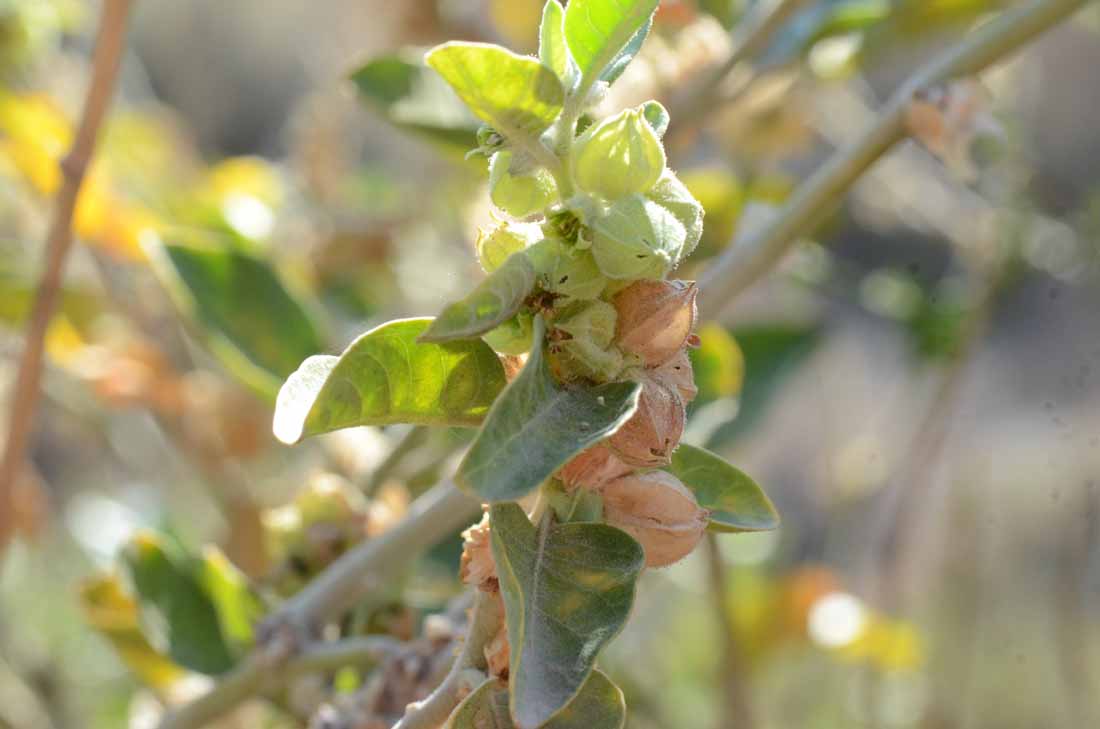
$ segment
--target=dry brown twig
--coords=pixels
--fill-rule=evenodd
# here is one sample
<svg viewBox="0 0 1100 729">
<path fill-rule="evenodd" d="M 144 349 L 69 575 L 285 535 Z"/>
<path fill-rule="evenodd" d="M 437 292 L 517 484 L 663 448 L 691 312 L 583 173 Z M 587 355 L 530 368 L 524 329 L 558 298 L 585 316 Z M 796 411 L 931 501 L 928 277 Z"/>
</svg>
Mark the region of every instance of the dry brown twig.
<svg viewBox="0 0 1100 729">
<path fill-rule="evenodd" d="M 65 263 L 72 246 L 72 219 L 86 171 L 93 157 L 100 128 L 113 96 L 125 41 L 127 22 L 132 0 L 103 0 L 92 65 L 92 75 L 78 128 L 70 151 L 60 164 L 63 180 L 47 239 L 45 270 L 41 276 L 28 325 L 25 345 L 12 391 L 12 399 L 7 440 L 0 463 L 0 546 L 6 543 L 18 525 L 15 517 L 16 487 L 24 468 L 26 451 L 40 392 L 46 331 L 57 305 Z"/>
</svg>

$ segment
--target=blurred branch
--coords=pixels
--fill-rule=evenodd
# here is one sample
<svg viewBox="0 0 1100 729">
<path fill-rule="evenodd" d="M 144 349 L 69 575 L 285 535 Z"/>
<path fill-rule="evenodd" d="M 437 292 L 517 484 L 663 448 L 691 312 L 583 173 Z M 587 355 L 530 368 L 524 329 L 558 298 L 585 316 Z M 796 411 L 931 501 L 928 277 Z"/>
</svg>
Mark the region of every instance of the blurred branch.
<svg viewBox="0 0 1100 729">
<path fill-rule="evenodd" d="M 131 0 L 104 0 L 92 63 L 92 77 L 86 96 L 82 115 L 69 153 L 60 164 L 63 180 L 46 243 L 46 265 L 38 286 L 29 321 L 24 350 L 13 387 L 8 436 L 0 464 L 0 545 L 4 544 L 15 528 L 15 490 L 24 465 L 26 449 L 39 397 L 46 333 L 58 300 L 65 262 L 72 245 L 72 219 L 85 174 L 93 156 L 99 131 L 112 97 L 121 61 Z"/>
<path fill-rule="evenodd" d="M 358 598 L 400 570 L 424 551 L 476 517 L 479 507 L 477 501 L 446 480 L 412 503 L 406 517 L 389 531 L 348 551 L 286 603 L 266 622 L 263 632 L 268 636 L 247 659 L 203 696 L 165 715 L 159 729 L 193 729 L 229 711 L 259 690 L 268 677 L 286 675 L 284 670 L 303 658 L 303 637 L 311 634 L 313 629 L 352 605 Z"/>
<path fill-rule="evenodd" d="M 392 729 L 436 729 L 443 724 L 459 702 L 459 691 L 463 686 L 468 670 L 485 666 L 484 647 L 500 626 L 499 604 L 492 594 L 478 590 L 462 652 L 452 665 L 443 682 L 424 700 L 408 706 L 404 716 Z"/>
<path fill-rule="evenodd" d="M 952 78 L 974 74 L 1011 53 L 1085 5 L 1090 0 L 1032 0 L 1004 13 L 976 30 L 954 47 L 935 58 L 911 76 L 890 98 L 874 125 L 855 143 L 839 151 L 813 174 L 795 193 L 775 219 L 742 245 L 728 247 L 705 273 L 699 284 L 707 294 L 700 303 L 700 314 L 710 319 L 720 314 L 727 304 L 775 266 L 805 232 L 845 194 L 869 167 L 906 136 L 905 116 L 909 103 L 917 92 Z"/>
<path fill-rule="evenodd" d="M 387 636 L 362 636 L 327 642 L 319 642 L 305 649 L 288 664 L 287 669 L 288 674 L 299 674 L 332 671 L 343 667 L 377 663 L 395 654 L 401 645 L 400 641 Z"/>
<path fill-rule="evenodd" d="M 715 533 L 707 532 L 704 538 L 704 544 L 708 570 L 709 588 L 714 605 L 716 619 L 720 626 L 722 642 L 722 665 L 719 689 L 722 696 L 722 703 L 717 726 L 721 729 L 750 729 L 754 724 L 748 690 L 744 682 L 747 672 L 739 641 L 732 622 L 732 612 L 728 598 L 725 563 Z"/>
<path fill-rule="evenodd" d="M 370 475 L 363 489 L 366 495 L 371 496 L 377 491 L 402 463 L 408 455 L 419 448 L 427 442 L 431 434 L 431 430 L 425 426 L 413 426 L 398 442 L 379 465 Z"/>
<path fill-rule="evenodd" d="M 714 103 L 720 95 L 719 90 L 728 75 L 740 64 L 764 52 L 778 31 L 795 12 L 808 4 L 808 0 L 775 0 L 775 2 L 765 2 L 754 6 L 753 15 L 742 23 L 743 30 L 735 42 L 732 50 L 727 58 L 684 94 L 682 98 L 673 103 L 671 130 L 667 136 L 672 139 L 680 130 L 694 126 L 697 121 L 711 111 Z"/>
</svg>

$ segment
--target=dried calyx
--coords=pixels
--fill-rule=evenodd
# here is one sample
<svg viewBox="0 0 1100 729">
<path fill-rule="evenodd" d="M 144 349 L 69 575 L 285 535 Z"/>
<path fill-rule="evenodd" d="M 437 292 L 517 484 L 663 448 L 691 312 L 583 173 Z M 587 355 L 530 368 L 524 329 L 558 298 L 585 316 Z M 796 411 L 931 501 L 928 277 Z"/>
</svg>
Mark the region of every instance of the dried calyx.
<svg viewBox="0 0 1100 729">
<path fill-rule="evenodd" d="M 697 287 L 694 282 L 673 280 L 642 281 L 636 282 L 614 296 L 614 306 L 618 315 L 616 341 L 623 350 L 639 355 L 646 367 L 657 367 L 667 362 L 683 349 L 695 324 Z"/>
<path fill-rule="evenodd" d="M 647 566 L 660 567 L 669 565 L 681 559 L 692 551 L 702 536 L 708 521 L 708 512 L 699 506 L 693 494 L 673 475 L 663 471 L 651 471 L 646 473 L 626 475 L 608 482 L 603 489 L 604 516 L 607 522 L 631 534 L 644 548 Z"/>
</svg>

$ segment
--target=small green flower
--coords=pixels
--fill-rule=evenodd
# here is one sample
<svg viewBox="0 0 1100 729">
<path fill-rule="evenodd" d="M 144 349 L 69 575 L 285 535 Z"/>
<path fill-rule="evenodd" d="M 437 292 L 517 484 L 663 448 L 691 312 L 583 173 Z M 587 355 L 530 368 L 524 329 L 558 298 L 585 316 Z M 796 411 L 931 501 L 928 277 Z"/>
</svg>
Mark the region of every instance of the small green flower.
<svg viewBox="0 0 1100 729">
<path fill-rule="evenodd" d="M 533 317 L 530 312 L 522 311 L 492 330 L 483 335 L 483 340 L 496 351 L 503 354 L 518 355 L 527 352 L 531 349 L 533 337 Z"/>
<path fill-rule="evenodd" d="M 599 297 L 607 284 L 607 280 L 601 272 L 591 252 L 573 247 L 558 239 L 551 238 L 540 242 L 528 250 L 528 254 L 544 289 L 560 296 L 581 300 L 590 300 Z"/>
<path fill-rule="evenodd" d="M 703 225 L 704 209 L 687 188 L 671 170 L 666 170 L 654 186 L 646 193 L 646 197 L 668 210 L 684 227 L 686 234 L 684 245 L 677 259 L 677 263 L 694 251 L 703 233 Z"/>
<path fill-rule="evenodd" d="M 660 140 L 640 109 L 628 109 L 597 124 L 579 137 L 572 150 L 573 174 L 579 189 L 611 201 L 636 193 L 644 193 L 656 183 L 665 168 L 665 154 Z"/>
<path fill-rule="evenodd" d="M 503 150 L 494 154 L 490 161 L 490 196 L 494 205 L 514 217 L 523 218 L 543 210 L 557 198 L 557 187 L 552 175 L 543 168 L 539 168 L 520 174 L 514 174 L 511 168 L 513 157 L 512 151 Z"/>
</svg>

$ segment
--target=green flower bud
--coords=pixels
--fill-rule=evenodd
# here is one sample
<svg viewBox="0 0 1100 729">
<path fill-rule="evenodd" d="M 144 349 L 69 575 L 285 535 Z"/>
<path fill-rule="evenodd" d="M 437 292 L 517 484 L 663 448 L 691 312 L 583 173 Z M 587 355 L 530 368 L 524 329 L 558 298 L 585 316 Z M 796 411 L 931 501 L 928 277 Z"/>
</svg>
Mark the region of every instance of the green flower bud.
<svg viewBox="0 0 1100 729">
<path fill-rule="evenodd" d="M 614 201 L 635 193 L 644 193 L 656 183 L 665 168 L 665 154 L 659 138 L 639 109 L 627 109 L 615 116 L 604 120 L 577 139 L 572 152 L 573 173 L 578 187 L 586 192 Z"/>
<path fill-rule="evenodd" d="M 603 347 L 588 339 L 568 339 L 552 344 L 550 362 L 552 370 L 559 380 L 568 381 L 582 378 L 600 382 L 606 382 L 614 380 L 623 371 L 624 361 L 621 351 L 615 346 Z"/>
<path fill-rule="evenodd" d="M 515 217 L 520 218 L 526 217 L 544 209 L 557 198 L 556 182 L 549 172 L 542 168 L 537 168 L 525 174 L 514 174 L 510 169 L 513 158 L 512 151 L 502 150 L 493 155 L 490 161 L 490 196 L 494 205 Z"/>
<path fill-rule="evenodd" d="M 662 138 L 667 130 L 670 121 L 670 117 L 664 106 L 655 100 L 651 100 L 644 103 L 640 108 L 643 116 L 653 129 L 658 138 Z"/>
<path fill-rule="evenodd" d="M 496 351 L 503 354 L 518 355 L 529 351 L 532 345 L 533 331 L 533 315 L 529 312 L 522 311 L 492 330 L 483 335 L 483 340 Z"/>
<path fill-rule="evenodd" d="M 693 252 L 702 236 L 704 211 L 702 206 L 673 172 L 666 170 L 654 186 L 646 193 L 646 197 L 660 205 L 671 213 L 684 227 L 686 235 L 682 250 L 675 264 Z"/>
<path fill-rule="evenodd" d="M 529 249 L 528 254 L 544 289 L 561 296 L 581 300 L 590 300 L 599 297 L 607 283 L 590 251 L 577 249 L 557 239 L 545 239 Z"/>
<path fill-rule="evenodd" d="M 510 255 L 524 249 L 538 241 L 541 235 L 538 226 L 519 223 L 502 223 L 488 233 L 480 230 L 475 244 L 479 261 L 486 272 L 492 272 L 501 266 Z"/>
<path fill-rule="evenodd" d="M 591 224 L 592 252 L 599 268 L 605 276 L 615 279 L 659 279 L 664 277 L 680 259 L 686 236 L 685 228 L 668 209 L 640 195 L 631 195 L 616 202 L 605 214 Z"/>
<path fill-rule="evenodd" d="M 569 334 L 573 340 L 586 339 L 601 348 L 606 348 L 612 343 L 616 330 L 617 313 L 614 306 L 606 302 L 597 300 L 577 304 L 566 308 L 553 323 L 554 328 Z"/>
</svg>

